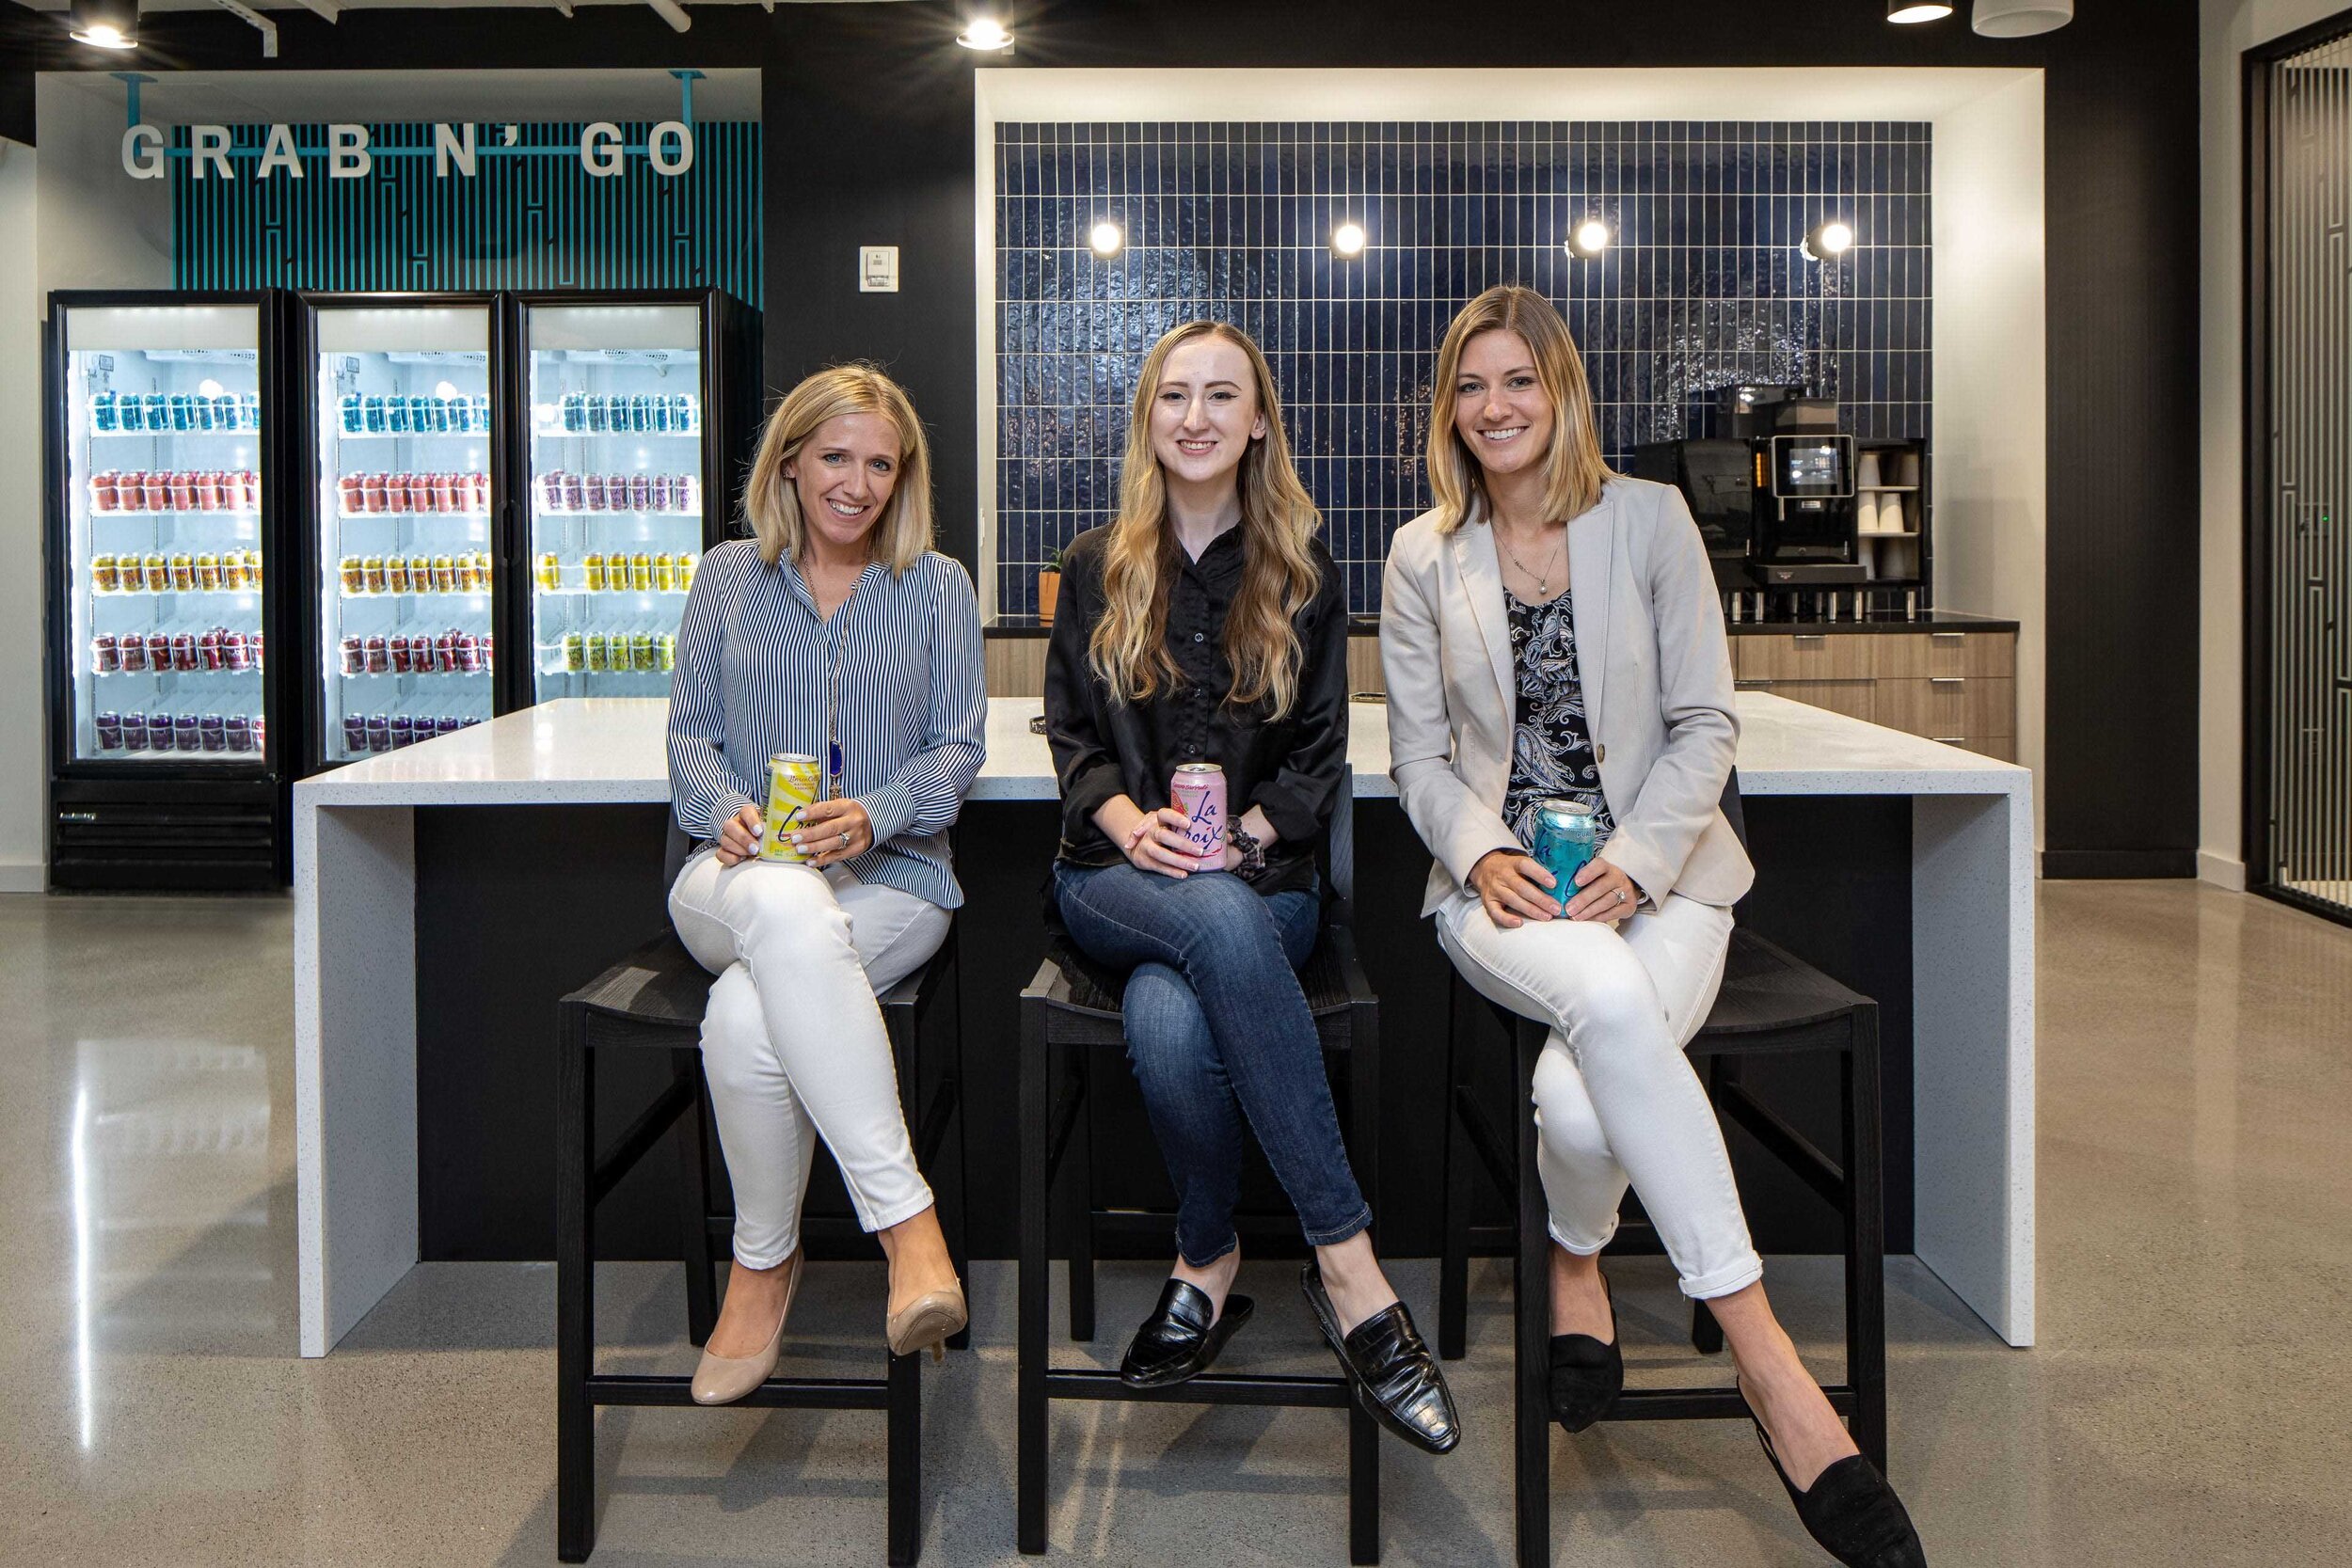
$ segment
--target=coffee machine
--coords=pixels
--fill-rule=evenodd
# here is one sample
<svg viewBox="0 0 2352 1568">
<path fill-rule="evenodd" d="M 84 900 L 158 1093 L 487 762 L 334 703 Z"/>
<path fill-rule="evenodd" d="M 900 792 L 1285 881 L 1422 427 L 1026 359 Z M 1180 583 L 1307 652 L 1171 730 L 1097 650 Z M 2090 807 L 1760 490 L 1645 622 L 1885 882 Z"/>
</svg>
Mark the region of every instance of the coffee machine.
<svg viewBox="0 0 2352 1568">
<path fill-rule="evenodd" d="M 1632 466 L 1635 476 L 1675 484 L 1683 491 L 1706 543 L 1719 588 L 1733 593 L 1763 588 L 1812 588 L 1861 583 L 1867 577 L 1858 541 L 1854 438 L 1838 433 L 1836 402 L 1806 397 L 1794 386 L 1750 384 L 1724 388 L 1716 412 L 1728 436 L 1637 446 Z"/>
</svg>

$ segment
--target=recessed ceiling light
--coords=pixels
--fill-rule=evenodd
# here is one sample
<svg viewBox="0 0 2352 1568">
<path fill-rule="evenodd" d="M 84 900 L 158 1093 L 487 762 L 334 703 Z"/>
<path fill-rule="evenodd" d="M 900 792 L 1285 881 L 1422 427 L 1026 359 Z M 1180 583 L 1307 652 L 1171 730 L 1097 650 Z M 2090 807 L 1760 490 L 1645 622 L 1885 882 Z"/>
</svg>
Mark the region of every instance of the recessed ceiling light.
<svg viewBox="0 0 2352 1568">
<path fill-rule="evenodd" d="M 1952 14 L 1955 6 L 1947 0 L 1888 0 L 1887 19 L 1891 24 L 1909 24 L 1941 20 Z"/>
<path fill-rule="evenodd" d="M 1606 223 L 1597 218 L 1588 218 L 1577 224 L 1564 246 L 1573 255 L 1589 259 L 1599 256 L 1613 241 L 1613 232 Z"/>
<path fill-rule="evenodd" d="M 982 16 L 974 19 L 962 33 L 958 35 L 957 42 L 964 47 L 982 52 L 1008 52 L 1013 48 L 1014 38 L 1001 22 L 992 17 Z"/>
<path fill-rule="evenodd" d="M 1093 224 L 1089 233 L 1089 245 L 1096 255 L 1106 258 L 1116 255 L 1123 246 L 1123 232 L 1119 224 L 1108 219 Z"/>
<path fill-rule="evenodd" d="M 135 49 L 138 13 L 137 0 L 74 0 L 70 8 L 70 36 L 76 41 L 93 47 L 116 51 Z"/>
<path fill-rule="evenodd" d="M 1361 225 L 1352 221 L 1341 223 L 1331 233 L 1330 247 L 1335 255 L 1345 258 L 1352 258 L 1361 254 L 1367 243 L 1366 231 Z"/>
<path fill-rule="evenodd" d="M 1832 219 L 1816 226 L 1805 238 L 1802 248 L 1808 259 L 1819 261 L 1836 258 L 1846 252 L 1856 242 L 1852 228 L 1843 221 Z"/>
</svg>

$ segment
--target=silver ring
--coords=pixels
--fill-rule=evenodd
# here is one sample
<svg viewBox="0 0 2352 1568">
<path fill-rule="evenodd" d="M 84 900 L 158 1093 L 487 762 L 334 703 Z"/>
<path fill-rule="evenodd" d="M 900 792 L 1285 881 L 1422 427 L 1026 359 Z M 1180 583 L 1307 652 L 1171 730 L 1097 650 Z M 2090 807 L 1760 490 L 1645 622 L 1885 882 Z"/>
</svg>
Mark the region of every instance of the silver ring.
<svg viewBox="0 0 2352 1568">
<path fill-rule="evenodd" d="M 839 832 L 839 838 L 841 846 L 846 848 L 850 845 L 850 832 L 845 830 Z M 1622 889 L 1619 895 L 1622 899 Z"/>
<path fill-rule="evenodd" d="M 1622 887 L 1615 891 L 1615 902 L 1622 903 L 1626 901 L 1626 892 Z"/>
</svg>

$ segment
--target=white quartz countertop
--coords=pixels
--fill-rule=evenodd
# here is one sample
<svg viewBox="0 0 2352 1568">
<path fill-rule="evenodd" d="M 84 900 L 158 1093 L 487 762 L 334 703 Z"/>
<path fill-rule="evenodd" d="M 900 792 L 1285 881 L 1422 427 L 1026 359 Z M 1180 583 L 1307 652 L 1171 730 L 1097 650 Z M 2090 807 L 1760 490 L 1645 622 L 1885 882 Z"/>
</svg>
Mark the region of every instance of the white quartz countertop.
<svg viewBox="0 0 2352 1568">
<path fill-rule="evenodd" d="M 661 698 L 559 699 L 297 783 L 296 806 L 331 807 L 657 802 L 670 798 L 663 739 L 669 703 Z M 2024 794 L 2031 787 L 2027 769 L 1760 691 L 1737 694 L 1742 728 L 1738 762 L 1743 794 Z M 987 727 L 988 755 L 971 800 L 1052 800 L 1057 795 L 1046 741 L 1027 727 L 1041 706 L 1038 698 L 992 698 Z M 1350 752 L 1358 798 L 1393 798 L 1388 768 L 1387 709 L 1380 703 L 1353 704 Z"/>
</svg>

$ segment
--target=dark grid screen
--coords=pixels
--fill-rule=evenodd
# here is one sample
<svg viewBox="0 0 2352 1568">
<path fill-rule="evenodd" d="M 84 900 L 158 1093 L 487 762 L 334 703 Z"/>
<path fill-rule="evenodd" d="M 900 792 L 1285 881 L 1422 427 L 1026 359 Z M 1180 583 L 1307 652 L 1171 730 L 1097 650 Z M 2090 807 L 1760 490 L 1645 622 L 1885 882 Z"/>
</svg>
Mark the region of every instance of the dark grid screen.
<svg viewBox="0 0 2352 1568">
<path fill-rule="evenodd" d="M 1693 401 L 1734 381 L 1796 382 L 1840 402 L 1843 426 L 1861 436 L 1926 437 L 1930 433 L 1930 127 L 1924 123 L 1000 123 L 996 129 L 997 611 L 1033 613 L 1036 573 L 1050 550 L 1110 515 L 1135 378 L 1149 346 L 1172 325 L 1201 316 L 1235 322 L 1268 352 L 1302 477 L 1320 505 L 1356 610 L 1377 610 L 1379 568 L 1392 531 L 1429 505 L 1420 460 L 1434 356 L 1454 311 L 1488 285 L 1523 282 L 1559 305 L 1585 356 L 1608 461 L 1623 470 L 1636 443 L 1693 434 Z M 1810 228 L 1831 216 L 1852 224 L 1857 245 L 1836 262 L 1809 261 L 1800 248 Z M 1611 225 L 1616 241 L 1598 261 L 1566 255 L 1562 242 L 1588 215 Z M 1334 258 L 1327 236 L 1344 219 L 1362 224 L 1371 243 L 1355 260 Z M 1125 249 L 1105 261 L 1089 249 L 1089 230 L 1104 218 L 1122 225 Z"/>
</svg>

